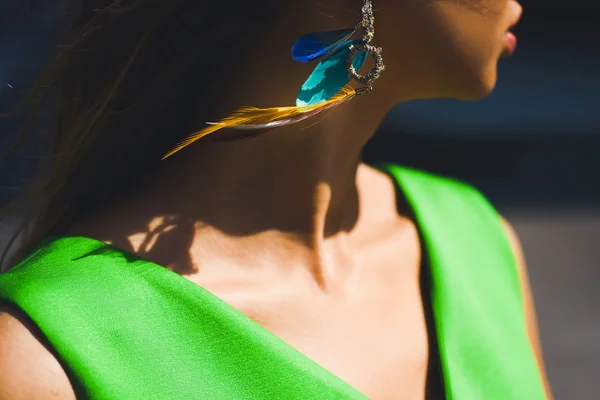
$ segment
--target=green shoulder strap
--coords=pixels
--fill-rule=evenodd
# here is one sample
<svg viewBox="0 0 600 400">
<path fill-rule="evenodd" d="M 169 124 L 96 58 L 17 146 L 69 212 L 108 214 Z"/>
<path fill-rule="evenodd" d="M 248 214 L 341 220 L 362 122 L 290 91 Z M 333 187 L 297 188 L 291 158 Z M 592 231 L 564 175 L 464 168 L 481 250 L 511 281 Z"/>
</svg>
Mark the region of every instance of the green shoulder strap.
<svg viewBox="0 0 600 400">
<path fill-rule="evenodd" d="M 543 385 L 526 330 L 522 296 L 516 261 L 500 216 L 479 192 L 463 183 L 395 165 L 380 166 L 393 177 L 411 205 L 423 240 L 431 270 L 433 310 L 438 339 L 447 399 L 452 400 L 540 400 L 545 398 Z"/>
<path fill-rule="evenodd" d="M 25 312 L 39 328 L 57 355 L 69 377 L 79 399 L 110 400 L 189 400 L 196 399 L 219 400 L 366 400 L 365 396 L 349 385 L 240 312 L 196 284 L 165 268 L 95 240 L 82 237 L 63 237 L 50 240 L 17 266 L 0 276 L 0 301 L 16 306 Z"/>
</svg>

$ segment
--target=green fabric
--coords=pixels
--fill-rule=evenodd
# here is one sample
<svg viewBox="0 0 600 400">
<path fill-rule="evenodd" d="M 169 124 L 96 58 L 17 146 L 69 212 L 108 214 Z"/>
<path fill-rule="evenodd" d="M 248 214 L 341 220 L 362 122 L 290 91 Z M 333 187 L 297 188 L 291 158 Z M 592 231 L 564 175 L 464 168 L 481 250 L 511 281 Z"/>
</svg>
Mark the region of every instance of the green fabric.
<svg viewBox="0 0 600 400">
<path fill-rule="evenodd" d="M 366 399 L 364 395 L 214 295 L 170 270 L 93 239 L 78 237 L 63 237 L 48 240 L 17 266 L 0 277 L 0 300 L 22 309 L 42 331 L 64 366 L 80 399 L 209 399 L 214 400 L 267 399 Z M 497 214 L 477 192 L 462 184 L 396 166 L 385 167 L 395 178 L 414 208 L 432 270 L 432 298 L 446 390 L 449 399 L 480 400 L 543 399 L 542 385 L 526 335 L 515 263 Z"/>
<path fill-rule="evenodd" d="M 411 205 L 423 240 L 429 264 L 432 284 L 432 304 L 447 398 L 451 400 L 536 400 L 545 398 L 543 384 L 526 330 L 521 290 L 516 261 L 500 216 L 477 190 L 463 183 L 395 165 L 381 165 L 395 180 Z"/>
<path fill-rule="evenodd" d="M 359 392 L 279 339 L 264 328 L 196 284 L 167 269 L 92 239 L 80 237 L 57 238 L 44 245 L 25 261 L 0 277 L 0 298 L 23 309 L 40 328 L 67 368 L 80 399 L 200 399 L 223 400 L 262 399 L 365 399 Z"/>
</svg>

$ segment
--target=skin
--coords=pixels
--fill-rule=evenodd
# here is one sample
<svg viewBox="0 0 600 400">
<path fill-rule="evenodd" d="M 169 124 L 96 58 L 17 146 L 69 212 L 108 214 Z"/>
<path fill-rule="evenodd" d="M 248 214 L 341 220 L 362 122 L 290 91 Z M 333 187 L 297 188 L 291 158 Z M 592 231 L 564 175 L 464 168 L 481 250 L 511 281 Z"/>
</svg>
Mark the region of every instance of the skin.
<svg viewBox="0 0 600 400">
<path fill-rule="evenodd" d="M 167 160 L 162 174 L 134 194 L 84 220 L 69 233 L 101 239 L 166 267 L 206 288 L 373 399 L 423 399 L 429 349 L 418 281 L 421 249 L 415 225 L 403 210 L 397 210 L 395 188 L 387 176 L 361 163 L 360 152 L 390 108 L 403 100 L 444 97 L 475 100 L 488 95 L 495 85 L 497 61 L 505 49 L 504 34 L 518 19 L 522 8 L 510 0 L 376 0 L 374 6 L 376 10 L 376 43 L 384 48 L 386 68 L 373 93 L 359 97 L 319 119 L 300 126 L 279 129 L 252 140 L 198 145 L 179 153 L 177 163 Z M 264 30 L 272 32 L 224 89 L 229 93 L 215 119 L 246 103 L 259 106 L 288 105 L 310 69 L 283 56 L 296 38 L 309 31 L 329 30 L 355 25 L 361 0 L 336 0 L 324 6 L 319 2 L 290 2 L 288 11 Z M 25 315 L 5 306 L 0 316 L 0 399 L 20 400 L 44 398 L 74 399 L 74 393 L 64 371 Z M 507 233 L 513 242 L 524 294 L 527 326 L 540 368 L 546 382 L 532 298 L 518 238 L 507 223 Z"/>
</svg>

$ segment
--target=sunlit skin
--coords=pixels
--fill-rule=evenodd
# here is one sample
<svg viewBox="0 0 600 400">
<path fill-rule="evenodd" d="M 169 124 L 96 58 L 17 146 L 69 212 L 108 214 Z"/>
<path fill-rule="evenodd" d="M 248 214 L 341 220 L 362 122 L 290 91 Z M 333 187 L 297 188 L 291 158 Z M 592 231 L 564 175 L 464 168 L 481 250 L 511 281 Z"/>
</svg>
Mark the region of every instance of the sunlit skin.
<svg viewBox="0 0 600 400">
<path fill-rule="evenodd" d="M 414 223 L 396 205 L 396 193 L 390 178 L 360 162 L 360 151 L 393 105 L 406 100 L 442 97 L 476 100 L 490 94 L 496 83 L 498 58 L 514 50 L 508 31 L 518 21 L 522 8 L 513 0 L 375 0 L 375 43 L 382 47 L 386 69 L 371 94 L 359 97 L 326 115 L 299 125 L 276 130 L 251 140 L 217 143 L 196 143 L 167 161 L 161 175 L 126 199 L 110 205 L 73 228 L 72 233 L 104 240 L 173 270 L 214 293 L 374 400 L 423 399 L 429 350 L 419 285 L 421 247 Z M 299 87 L 310 72 L 310 65 L 294 62 L 289 55 L 292 42 L 304 33 L 354 26 L 359 18 L 361 0 L 334 0 L 326 2 L 296 1 L 270 26 L 265 26 L 266 36 L 251 59 L 240 60 L 240 69 L 223 88 L 229 95 L 213 119 L 221 118 L 240 105 L 271 106 L 293 105 Z M 9 385 L 0 385 L 0 399 L 24 399 L 41 398 L 74 399 L 74 392 L 56 359 L 27 329 L 28 321 L 9 309 L 0 318 L 0 356 L 13 356 L 15 365 L 0 375 L 10 377 Z M 520 265 L 527 310 L 527 326 L 543 372 L 533 308 L 523 261 Z M 30 365 L 44 365 L 35 381 L 13 371 L 27 371 Z M 516 236 L 506 225 L 518 258 L 522 259 Z"/>
</svg>

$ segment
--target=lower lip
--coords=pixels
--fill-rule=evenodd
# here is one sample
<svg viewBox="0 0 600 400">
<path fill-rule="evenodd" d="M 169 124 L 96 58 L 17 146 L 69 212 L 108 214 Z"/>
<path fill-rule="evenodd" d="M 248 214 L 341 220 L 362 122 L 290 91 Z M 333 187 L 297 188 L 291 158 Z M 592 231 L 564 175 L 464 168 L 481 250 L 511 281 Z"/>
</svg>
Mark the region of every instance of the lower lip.
<svg viewBox="0 0 600 400">
<path fill-rule="evenodd" d="M 504 37 L 505 45 L 506 45 L 504 55 L 508 56 L 512 55 L 515 51 L 517 46 L 517 39 L 514 33 L 510 32 L 506 32 Z"/>
</svg>

